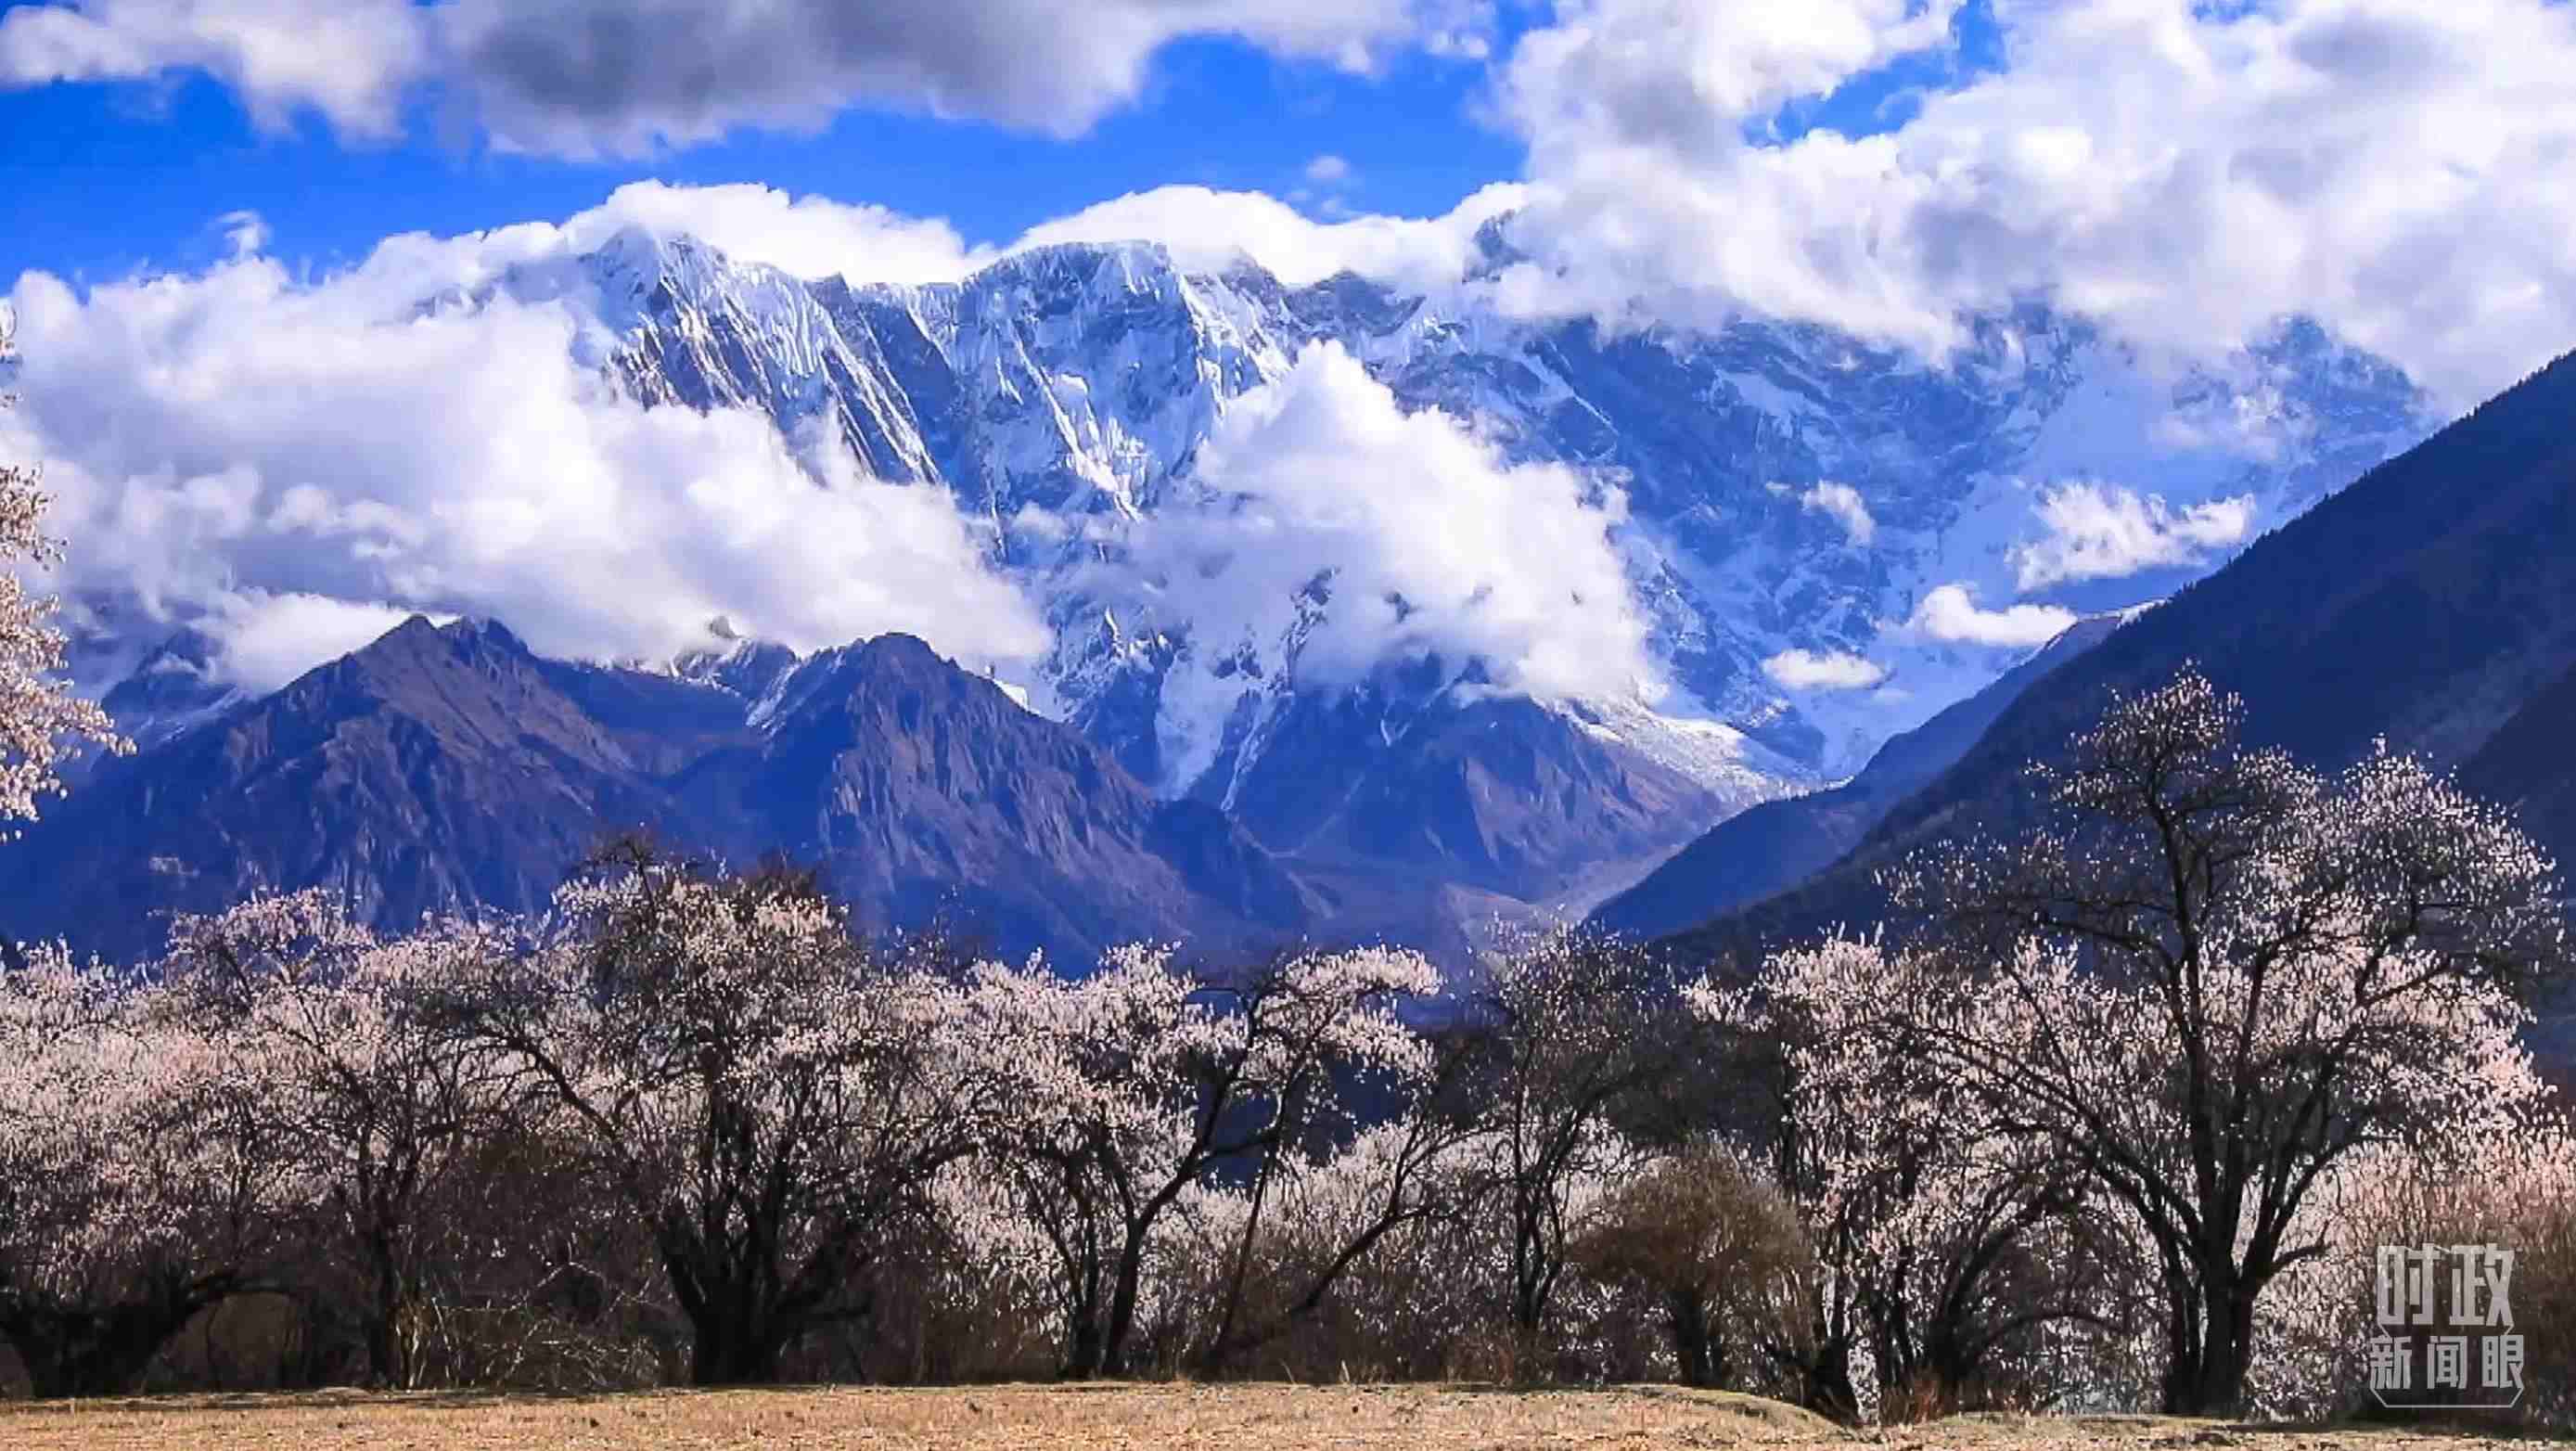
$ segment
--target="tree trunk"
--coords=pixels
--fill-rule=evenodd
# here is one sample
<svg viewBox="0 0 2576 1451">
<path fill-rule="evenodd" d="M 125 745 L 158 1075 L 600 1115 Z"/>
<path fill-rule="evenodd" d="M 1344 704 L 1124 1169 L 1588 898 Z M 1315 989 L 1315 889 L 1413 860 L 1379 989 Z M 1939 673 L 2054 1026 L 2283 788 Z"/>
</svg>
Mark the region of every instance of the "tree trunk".
<svg viewBox="0 0 2576 1451">
<path fill-rule="evenodd" d="M 702 1387 L 776 1384 L 786 1339 L 768 1317 L 737 1301 L 693 1322 L 691 1384 Z"/>
<path fill-rule="evenodd" d="M 375 1384 L 390 1389 L 411 1389 L 414 1374 L 401 1333 L 409 1296 L 392 1247 L 380 1239 L 370 1246 L 373 1284 L 365 1331 L 370 1375 Z"/>
<path fill-rule="evenodd" d="M 1803 1404 L 1808 1408 L 1842 1422 L 1855 1418 L 1858 1398 L 1850 1375 L 1849 1356 L 1851 1342 L 1845 1337 L 1829 1337 L 1822 1340 L 1814 1360 L 1803 1367 Z"/>
<path fill-rule="evenodd" d="M 1066 1360 L 1062 1373 L 1064 1379 L 1089 1379 L 1100 1374 L 1104 1357 L 1103 1335 L 1097 1306 L 1087 1306 L 1071 1320 Z"/>
<path fill-rule="evenodd" d="M 665 1249 L 666 1268 L 692 1332 L 690 1381 L 695 1387 L 775 1384 L 780 1356 L 794 1335 L 780 1319 L 776 1302 L 761 1296 L 753 1270 L 711 1255 Z"/>
<path fill-rule="evenodd" d="M 1711 1333 L 1705 1298 L 1696 1292 L 1676 1290 L 1668 1295 L 1668 1307 L 1680 1382 L 1690 1387 L 1715 1388 L 1722 1384 L 1724 1373 L 1721 1352 Z"/>
<path fill-rule="evenodd" d="M 1244 1229 L 1236 1253 L 1217 1329 L 1205 1349 L 1200 1373 L 1213 1380 L 1223 1375 L 1235 1350 L 1236 1330 L 1267 1192 L 1278 1152 L 1265 1152 L 1255 1178 Z"/>
<path fill-rule="evenodd" d="M 2251 1359 L 2255 1293 L 2231 1275 L 2206 1275 L 2204 1292 L 2197 1306 L 2196 1325 L 2178 1324 L 2173 1357 L 2163 1385 L 2163 1409 L 2167 1414 L 2230 1418 L 2242 1412 Z"/>
<path fill-rule="evenodd" d="M 1097 1371 L 1099 1375 L 1115 1378 L 1128 1374 L 1127 1353 L 1141 1281 L 1141 1264 L 1146 1248 L 1145 1235 L 1140 1231 L 1131 1231 L 1122 1250 L 1105 1328 L 1103 1332 Z"/>
<path fill-rule="evenodd" d="M 1525 1208 L 1516 1213 L 1512 1315 L 1515 1354 L 1512 1378 L 1523 1383 L 1539 1381 L 1538 1366 L 1551 1280 L 1547 1272 L 1547 1255 L 1534 1214 Z"/>
</svg>

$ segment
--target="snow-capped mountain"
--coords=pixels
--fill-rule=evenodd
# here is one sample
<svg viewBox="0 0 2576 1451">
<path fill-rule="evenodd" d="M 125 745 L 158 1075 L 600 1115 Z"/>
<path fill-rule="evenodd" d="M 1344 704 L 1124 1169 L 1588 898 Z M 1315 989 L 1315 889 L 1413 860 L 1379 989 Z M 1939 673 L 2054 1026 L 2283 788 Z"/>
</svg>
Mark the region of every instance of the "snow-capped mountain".
<svg viewBox="0 0 2576 1451">
<path fill-rule="evenodd" d="M 1292 290 L 1244 260 L 1218 273 L 1186 272 L 1152 244 L 1053 246 L 1010 256 L 956 285 L 858 288 L 731 262 L 698 243 L 629 231 L 572 264 L 610 341 L 603 363 L 646 401 L 760 407 L 792 434 L 821 425 L 879 477 L 940 482 L 992 527 L 997 555 L 1046 599 L 1060 639 L 1045 672 L 1059 710 L 1127 751 L 1130 766 L 1171 793 L 1208 788 L 1207 769 L 1256 770 L 1259 751 L 1202 747 L 1182 762 L 1153 756 L 1199 723 L 1172 721 L 1171 671 L 1220 669 L 1231 656 L 1188 644 L 1192 622 L 1124 612 L 1073 565 L 1098 550 L 1101 533 L 1063 524 L 1149 516 L 1189 483 L 1196 450 L 1230 404 L 1282 377 L 1309 344 L 1340 343 L 1410 409 L 1437 407 L 1472 423 L 1516 461 L 1560 461 L 1623 489 L 1633 582 L 1683 699 L 1666 714 L 1726 723 L 1770 750 L 1770 768 L 1838 776 L 1878 742 L 1972 692 L 2018 657 L 1897 629 L 1938 585 L 1962 583 L 1988 608 L 2014 602 L 2045 529 L 2033 506 L 2052 488 L 2090 482 L 2110 499 L 2158 500 L 2174 515 L 2225 504 L 2241 538 L 2282 521 L 2420 437 L 2431 424 L 2423 397 L 2394 369 L 2298 323 L 2232 360 L 2166 377 L 2082 323 L 2034 307 L 1977 322 L 1954 359 L 1937 366 L 1815 327 L 1746 320 L 1718 335 L 1607 334 L 1591 324 L 1513 322 L 1467 289 L 1450 298 L 1408 297 L 1351 275 Z M 1867 656 L 1890 672 L 1877 690 L 1830 692 L 1784 689 L 1761 664 L 1791 648 Z M 1258 695 L 1291 696 L 1290 641 L 1256 641 Z M 1220 729 L 1231 746 L 1256 743 L 1274 705 Z M 565 290 L 560 277 L 512 277 L 523 297 Z M 1857 513 L 1817 507 L 1821 484 L 1841 484 Z M 2180 572 L 2211 568 L 2228 552 L 2224 535 Z M 2084 595 L 2079 577 L 2038 599 Z"/>
<path fill-rule="evenodd" d="M 1816 327 L 1750 319 L 1708 336 L 1512 317 L 1478 281 L 1422 297 L 1349 275 L 1291 288 L 1250 262 L 1190 271 L 1154 244 L 1048 246 L 1008 256 L 954 285 L 861 287 L 738 261 L 693 240 L 628 229 L 593 251 L 516 266 L 476 292 L 425 298 L 424 310 L 483 307 L 499 295 L 572 313 L 577 358 L 647 405 L 756 409 L 814 459 L 836 451 L 874 477 L 948 490 L 1053 629 L 1053 645 L 1014 697 L 1079 729 L 1158 795 L 1222 807 L 1267 847 L 1360 882 L 1392 865 L 1524 904 L 1581 908 L 1735 809 L 1849 775 L 1882 742 L 1982 688 L 2029 653 L 2047 615 L 1957 617 L 2021 604 L 2073 616 L 2165 593 L 2416 440 L 2433 424 L 2425 398 L 2395 369 L 2297 322 L 2222 364 L 2163 370 L 2074 319 L 2033 306 L 1972 322 L 1954 356 L 1935 363 Z M 1409 413 L 1440 409 L 1508 466 L 1561 467 L 1602 498 L 1660 691 L 1524 694 L 1467 651 L 1398 651 L 1357 671 L 1310 668 L 1334 610 L 1332 566 L 1221 630 L 1133 563 L 1156 522 L 1227 506 L 1201 459 L 1220 423 L 1322 346 L 1339 349 Z M 760 703 L 795 672 L 788 652 L 729 637 L 671 667 Z M 1345 479 L 1351 489 L 1407 490 L 1411 479 Z M 1948 585 L 1949 619 L 1920 613 Z"/>
</svg>

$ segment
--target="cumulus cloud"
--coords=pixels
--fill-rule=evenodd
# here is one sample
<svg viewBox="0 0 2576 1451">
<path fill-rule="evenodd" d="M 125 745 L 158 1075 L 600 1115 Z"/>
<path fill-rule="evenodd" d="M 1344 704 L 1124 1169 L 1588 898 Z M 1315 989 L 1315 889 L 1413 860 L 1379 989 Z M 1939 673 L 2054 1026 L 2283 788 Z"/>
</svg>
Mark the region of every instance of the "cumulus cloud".
<svg viewBox="0 0 2576 1451">
<path fill-rule="evenodd" d="M 1283 642 L 1297 639 L 1294 668 L 1301 682 L 1350 683 L 1384 661 L 1437 653 L 1456 665 L 1481 657 L 1498 689 L 1541 696 L 1635 697 L 1661 689 L 1614 534 L 1625 518 L 1623 495 L 1558 464 L 1512 464 L 1456 420 L 1436 410 L 1404 413 L 1391 392 L 1336 343 L 1308 347 L 1284 377 L 1235 401 L 1203 444 L 1197 478 L 1212 492 L 1194 507 L 1174 501 L 1122 531 L 1128 562 L 1110 587 L 1126 588 L 1125 568 L 1137 570 L 1157 618 L 1189 621 L 1197 671 L 1166 684 L 1166 701 L 1179 721 L 1220 722 L 1247 681 L 1225 664 L 1242 655 L 1279 667 Z"/>
<path fill-rule="evenodd" d="M 699 0 L 587 0 L 539 8 L 498 0 L 455 0 L 438 11 L 443 38 L 486 126 L 503 144 L 564 153 L 631 153 L 714 138 L 742 125 L 810 126 L 855 103 L 890 105 L 1075 135 L 1142 92 L 1154 54 L 1172 41 L 1193 37 L 1231 37 L 1282 57 L 1366 73 L 1403 48 L 1475 52 L 1488 7 L 1463 0 L 1093 0 L 1072 13 L 1053 0 Z"/>
<path fill-rule="evenodd" d="M 1492 0 L 1089 0 L 1074 14 L 1052 0 L 581 0 L 538 7 L 502 0 L 453 0 L 428 8 L 403 0 L 67 0 L 12 9 L 0 21 L 0 85 L 150 78 L 181 70 L 205 71 L 235 90 L 265 126 L 278 127 L 308 107 L 349 131 L 377 136 L 398 128 L 405 94 L 429 83 L 501 148 L 571 155 L 638 154 L 715 139 L 741 127 L 815 127 L 852 105 L 888 106 L 1071 135 L 1139 96 L 1161 48 L 1187 38 L 1231 38 L 1281 57 L 1367 74 L 1401 51 L 1480 57 L 1490 42 Z"/>
<path fill-rule="evenodd" d="M 1845 691 L 1871 688 L 1883 681 L 1888 673 L 1884 667 L 1855 654 L 1794 648 L 1773 655 L 1762 662 L 1763 673 L 1781 686 L 1795 690 Z"/>
<path fill-rule="evenodd" d="M 1303 170 L 1306 180 L 1320 186 L 1334 186 L 1349 180 L 1353 173 L 1353 168 L 1345 158 L 1332 154 L 1321 154 L 1309 161 Z"/>
<path fill-rule="evenodd" d="M 1502 294 L 1522 309 L 1703 323 L 1750 311 L 1813 319 L 1937 352 L 1958 338 L 1958 316 L 2036 294 L 2109 322 L 2131 341 L 2203 355 L 2300 313 L 2395 361 L 2454 405 L 2475 400 L 2564 348 L 2576 329 L 2576 8 L 2546 0 L 2286 0 L 2224 5 L 2181 0 L 1997 1 L 2007 67 L 1935 88 L 1901 127 L 1861 139 L 1824 129 L 1776 142 L 1779 110 L 1905 56 L 1946 54 L 1953 0 L 1825 0 L 1801 6 L 1678 5 L 1666 0 L 1586 0 L 1520 41 L 1503 76 L 1502 112 L 1528 142 L 1533 201 L 1512 235 L 1529 257 Z"/>
<path fill-rule="evenodd" d="M 2257 506 L 2250 496 L 2221 499 L 2178 509 L 2159 496 L 2093 482 L 2076 482 L 2046 492 L 2035 508 L 2045 534 L 2038 540 L 2015 546 L 2008 555 L 2024 591 L 2063 582 L 2127 577 L 2150 569 L 2199 564 L 2211 553 L 2241 543 L 2251 531 Z"/>
<path fill-rule="evenodd" d="M 0 14 L 0 88 L 84 81 L 146 80 L 183 70 L 206 72 L 236 92 L 260 126 L 284 128 L 296 112 L 310 109 L 353 135 L 381 136 L 399 129 L 402 92 L 427 73 L 432 52 L 421 12 L 407 0 L 79 0 L 75 3 L 15 6 Z"/>
<path fill-rule="evenodd" d="M 1841 524 L 1849 541 L 1856 546 L 1868 546 L 1874 538 L 1876 523 L 1859 491 L 1849 485 L 1827 481 L 1819 483 L 1799 495 L 1801 506 L 1808 510 L 1825 514 Z"/>
<path fill-rule="evenodd" d="M 2023 603 L 1996 610 L 1980 609 L 1968 589 L 1958 584 L 1944 584 L 1930 591 L 1918 603 L 1907 623 L 1910 629 L 1935 640 L 1999 647 L 2032 647 L 2046 643 L 2075 623 L 2075 614 L 2060 607 Z"/>
<path fill-rule="evenodd" d="M 70 585 L 138 591 L 148 609 L 199 623 L 223 644 L 223 672 L 245 684 L 272 684 L 413 609 L 497 615 L 544 652 L 589 658 L 666 655 L 699 640 L 708 617 L 727 613 L 751 631 L 806 649 L 894 629 L 918 633 L 960 659 L 1009 663 L 1033 658 L 1048 638 L 1027 603 L 982 566 L 980 542 L 944 492 L 857 478 L 843 449 L 789 438 L 754 413 L 638 407 L 573 359 L 579 321 L 565 303 L 419 311 L 393 303 L 386 271 L 403 271 L 399 255 L 309 284 L 253 254 L 201 273 L 118 283 L 79 295 L 47 274 L 28 273 L 11 295 L 19 326 L 21 408 L 0 416 L 0 449 L 46 458 L 56 527 L 73 540 Z M 469 270 L 465 243 L 414 239 L 390 246 Z"/>
</svg>

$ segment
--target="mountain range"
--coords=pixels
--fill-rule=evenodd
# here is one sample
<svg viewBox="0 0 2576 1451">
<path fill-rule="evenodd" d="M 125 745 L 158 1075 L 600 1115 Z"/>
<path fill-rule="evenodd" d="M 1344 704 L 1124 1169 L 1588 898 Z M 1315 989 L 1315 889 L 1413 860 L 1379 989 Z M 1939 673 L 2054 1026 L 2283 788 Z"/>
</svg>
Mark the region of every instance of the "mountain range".
<svg viewBox="0 0 2576 1451">
<path fill-rule="evenodd" d="M 215 900 L 249 885 L 335 884 L 388 922 L 447 905 L 526 906 L 586 836 L 641 823 L 737 856 L 776 849 L 818 858 L 888 926 L 959 911 L 1011 943 L 1083 954 L 1112 936 L 1182 934 L 1212 942 L 1391 936 L 1462 951 L 1495 922 L 1590 910 L 1738 811 L 1776 801 L 1742 829 L 1797 818 L 1812 837 L 1780 863 L 1834 855 L 1922 775 L 2007 698 L 1978 692 L 2035 675 L 2027 626 L 1997 636 L 1924 618 L 1934 591 L 2089 615 L 2153 598 L 2219 565 L 2251 529 L 2295 518 L 2430 430 L 2432 405 L 2399 371 L 2296 320 L 2231 358 L 2175 369 L 2037 305 L 1971 321 L 1958 351 L 1932 362 L 1817 327 L 1752 318 L 1707 334 L 1519 317 L 1476 287 L 1419 296 L 1350 275 L 1290 287 L 1248 261 L 1189 269 L 1155 245 L 1062 245 L 1011 255 L 959 283 L 902 288 L 794 278 L 680 237 L 637 231 L 418 300 L 422 313 L 510 304 L 565 309 L 579 360 L 648 406 L 749 409 L 879 478 L 948 491 L 1053 634 L 1042 660 L 1002 681 L 884 639 L 799 655 L 728 624 L 674 662 L 542 660 L 495 623 L 413 624 L 264 698 L 240 690 L 202 634 L 113 600 L 89 615 L 117 623 L 83 649 L 117 665 L 97 687 L 145 752 L 101 765 L 36 832 L 58 854 L 0 897 L 22 936 Z M 1139 529 L 1228 499 L 1203 446 L 1228 414 L 1284 380 L 1315 348 L 1339 349 L 1407 412 L 1440 409 L 1508 465 L 1565 468 L 1616 507 L 1615 542 L 1660 688 L 1571 695 L 1513 688 L 1471 651 L 1416 649 L 1326 671 L 1311 655 L 1336 609 L 1331 562 L 1259 624 L 1228 635 L 1121 565 Z M 2062 550 L 2066 490 L 2148 522 L 2208 522 L 2125 561 Z M 1868 679 L 1819 683 L 1779 668 L 1796 654 L 1868 661 Z M 1679 926 L 1687 884 L 1650 925 Z"/>
</svg>

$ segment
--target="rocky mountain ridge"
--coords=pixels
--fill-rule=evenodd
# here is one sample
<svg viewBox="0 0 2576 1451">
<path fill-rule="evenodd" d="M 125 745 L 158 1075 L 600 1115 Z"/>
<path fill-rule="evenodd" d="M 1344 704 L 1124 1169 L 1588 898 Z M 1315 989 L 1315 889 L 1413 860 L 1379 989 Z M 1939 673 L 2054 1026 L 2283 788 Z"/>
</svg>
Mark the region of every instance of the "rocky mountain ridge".
<svg viewBox="0 0 2576 1451">
<path fill-rule="evenodd" d="M 1041 949 L 1077 966 L 1131 936 L 1188 941 L 1201 952 L 1254 951 L 1301 936 L 1315 915 L 1303 886 L 1220 813 L 1194 802 L 1158 800 L 1073 729 L 1038 717 L 912 637 L 888 636 L 792 662 L 755 647 L 657 672 L 543 659 L 495 621 L 412 619 L 366 647 L 125 758 L 102 761 L 11 850 L 20 868 L 0 892 L 0 923 L 15 938 L 65 937 L 77 948 L 131 961 L 157 950 L 171 912 L 211 912 L 256 890 L 332 889 L 377 926 L 400 929 L 435 911 L 539 911 L 568 870 L 612 834 L 635 831 L 742 864 L 775 854 L 815 866 L 879 931 L 945 924 L 1012 955 Z"/>
</svg>

